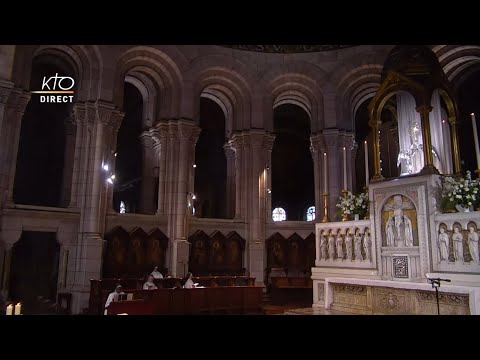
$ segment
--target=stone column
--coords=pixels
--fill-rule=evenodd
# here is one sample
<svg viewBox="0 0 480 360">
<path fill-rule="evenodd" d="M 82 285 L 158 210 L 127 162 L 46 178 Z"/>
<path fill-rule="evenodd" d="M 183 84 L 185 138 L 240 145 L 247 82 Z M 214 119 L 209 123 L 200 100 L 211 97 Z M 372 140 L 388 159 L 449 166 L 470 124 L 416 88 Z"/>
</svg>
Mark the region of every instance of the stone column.
<svg viewBox="0 0 480 360">
<path fill-rule="evenodd" d="M 453 150 L 454 170 L 455 175 L 460 175 L 461 173 L 461 165 L 460 148 L 458 132 L 458 127 L 459 123 L 457 120 L 456 116 L 452 116 L 448 120 L 451 126 L 451 133 Z"/>
<path fill-rule="evenodd" d="M 235 185 L 236 187 L 235 179 L 235 151 L 232 146 L 231 142 L 226 142 L 223 147 L 225 153 L 227 165 L 226 193 L 226 218 L 234 218 L 235 206 Z"/>
<path fill-rule="evenodd" d="M 9 295 L 9 289 L 10 283 L 9 285 L 11 265 L 12 253 L 12 248 L 13 244 L 6 244 L 6 247 L 1 250 L 4 250 L 0 252 L 0 256 L 2 257 L 2 267 L 0 270 L 2 270 L 1 274 L 0 283 L 1 287 L 0 288 L 1 294 L 4 299 L 7 299 Z"/>
<path fill-rule="evenodd" d="M 75 158 L 75 151 L 76 127 L 75 120 L 73 116 L 67 116 L 64 121 L 65 139 L 65 144 L 64 163 L 62 181 L 62 188 L 61 203 L 63 207 L 69 207 L 71 200 L 72 185 L 73 179 L 73 173 Z"/>
<path fill-rule="evenodd" d="M 6 191 L 6 200 L 2 203 L 13 204 L 13 190 L 16 170 L 16 166 L 22 119 L 27 105 L 30 100 L 30 93 L 20 88 L 14 88 L 11 92 L 6 105 L 4 114 L 3 127 L 5 131 L 3 136 L 2 148 L 6 150 L 4 151 L 2 176 L 3 180 L 0 183 L 2 194 Z"/>
<path fill-rule="evenodd" d="M 428 174 L 434 173 L 435 174 L 439 174 L 433 163 L 432 144 L 430 128 L 430 124 L 429 115 L 433 108 L 428 105 L 424 105 L 416 107 L 416 111 L 420 113 L 421 119 L 422 128 L 423 148 L 424 157 L 425 163 L 424 167 L 421 171 L 421 173 Z"/>
<path fill-rule="evenodd" d="M 311 143 L 310 150 L 312 154 L 314 172 L 315 206 L 315 220 L 319 222 L 322 218 L 323 212 L 323 201 L 322 197 L 323 191 L 323 173 L 322 160 L 324 151 L 323 140 L 323 135 L 319 133 L 311 135 L 310 139 Z"/>
<path fill-rule="evenodd" d="M 85 187 L 86 173 L 81 169 L 85 169 L 87 159 L 86 158 L 88 151 L 85 147 L 89 142 L 88 122 L 87 120 L 85 103 L 77 102 L 73 108 L 72 116 L 75 122 L 76 128 L 75 143 L 74 158 L 73 163 L 72 178 L 71 193 L 69 207 L 72 208 L 76 208 L 80 206 L 79 192 L 84 185 Z"/>
<path fill-rule="evenodd" d="M 71 290 L 73 294 L 73 313 L 80 313 L 82 309 L 88 307 L 89 290 L 90 288 L 89 279 L 101 277 L 102 254 L 104 243 L 103 239 L 105 223 L 107 196 L 109 191 L 106 180 L 113 171 L 111 167 L 107 173 L 101 166 L 112 162 L 112 147 L 115 140 L 114 132 L 118 129 L 123 114 L 116 109 L 113 104 L 98 101 L 94 103 L 86 103 L 84 109 L 77 108 L 78 119 L 83 125 L 81 150 L 82 156 L 78 172 L 82 174 L 78 186 L 78 195 L 77 202 L 81 211 L 76 250 L 73 261 L 74 265 L 73 283 Z"/>
<path fill-rule="evenodd" d="M 146 214 L 154 214 L 154 187 L 153 164 L 154 153 L 153 150 L 153 143 L 150 132 L 145 131 L 141 134 L 140 138 L 142 145 L 142 177 L 141 196 L 140 209 L 141 213 Z"/>
<path fill-rule="evenodd" d="M 168 124 L 165 122 L 159 122 L 154 128 L 150 129 L 151 134 L 154 141 L 154 147 L 156 151 L 156 158 L 158 162 L 156 165 L 158 168 L 158 187 L 157 210 L 156 214 L 161 215 L 165 213 L 166 205 L 166 187 L 167 181 L 166 177 L 167 157 L 167 148 L 168 128 Z"/>
<path fill-rule="evenodd" d="M 329 201 L 328 211 L 330 215 L 330 220 L 332 221 L 337 210 L 336 205 L 338 203 L 338 199 L 341 194 L 342 186 L 343 188 L 341 173 L 343 165 L 342 164 L 342 154 L 340 150 L 343 146 L 343 142 L 339 142 L 339 131 L 336 129 L 329 129 L 323 131 L 326 148 L 327 158 L 328 187 Z"/>
<path fill-rule="evenodd" d="M 244 150 L 243 133 L 234 133 L 230 141 L 231 146 L 235 153 L 235 211 L 234 218 L 238 220 L 242 219 L 244 216 L 244 211 L 245 207 L 243 199 L 243 196 L 245 192 L 245 187 L 246 185 L 244 179 L 245 179 L 244 162 Z"/>
<path fill-rule="evenodd" d="M 184 271 L 183 265 L 188 263 L 188 237 L 186 233 L 187 230 L 185 224 L 187 213 L 187 197 L 190 177 L 189 169 L 192 166 L 188 160 L 192 158 L 190 153 L 198 139 L 201 129 L 197 127 L 193 121 L 185 120 L 182 119 L 171 123 L 171 126 L 177 126 L 179 143 L 178 144 L 178 156 L 176 164 L 178 170 L 175 185 L 175 190 L 173 193 L 173 206 L 175 226 L 173 233 L 174 245 L 172 251 L 171 271 L 174 276 L 182 275 Z"/>
<path fill-rule="evenodd" d="M 264 160 L 265 164 L 264 177 L 264 182 L 265 186 L 262 190 L 262 194 L 266 199 L 265 204 L 265 208 L 263 211 L 264 217 L 265 215 L 264 223 L 273 222 L 272 215 L 272 198 L 271 194 L 272 182 L 271 159 L 271 155 L 274 143 L 275 138 L 275 134 L 265 134 L 263 146 Z M 265 226 L 262 226 L 263 232 L 261 238 L 266 239 Z"/>
</svg>

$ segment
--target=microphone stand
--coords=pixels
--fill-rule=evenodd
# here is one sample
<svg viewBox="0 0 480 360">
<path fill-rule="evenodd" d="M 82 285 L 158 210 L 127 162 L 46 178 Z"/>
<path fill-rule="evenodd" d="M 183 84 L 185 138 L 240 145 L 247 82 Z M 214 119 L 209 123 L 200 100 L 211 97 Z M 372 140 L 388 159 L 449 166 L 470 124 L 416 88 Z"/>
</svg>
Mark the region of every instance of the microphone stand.
<svg viewBox="0 0 480 360">
<path fill-rule="evenodd" d="M 441 281 L 450 282 L 452 281 L 449 279 L 431 278 L 427 278 L 427 282 L 432 285 L 432 288 L 434 288 L 436 292 L 437 311 L 437 315 L 440 315 L 439 296 L 438 288 L 440 287 Z"/>
</svg>

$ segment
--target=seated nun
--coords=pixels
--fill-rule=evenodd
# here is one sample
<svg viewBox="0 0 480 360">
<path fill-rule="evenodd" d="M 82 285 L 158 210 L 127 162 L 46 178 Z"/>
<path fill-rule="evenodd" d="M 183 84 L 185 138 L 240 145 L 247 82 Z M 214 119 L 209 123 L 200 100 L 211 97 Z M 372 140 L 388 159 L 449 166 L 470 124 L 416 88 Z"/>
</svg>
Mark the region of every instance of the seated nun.
<svg viewBox="0 0 480 360">
<path fill-rule="evenodd" d="M 197 287 L 196 286 L 192 279 L 192 273 L 190 272 L 189 271 L 182 282 L 183 284 L 183 288 L 187 288 L 188 289 L 193 288 Z"/>
<path fill-rule="evenodd" d="M 162 273 L 158 271 L 158 266 L 155 266 L 154 269 L 151 274 L 152 275 L 154 279 L 162 279 L 163 277 Z"/>
<path fill-rule="evenodd" d="M 122 290 L 122 286 L 119 284 L 113 292 L 108 295 L 105 305 L 105 308 L 104 315 L 107 315 L 107 308 L 109 307 L 110 303 L 114 301 L 118 301 L 119 294 L 120 295 L 125 295 L 125 294 Z"/>
<path fill-rule="evenodd" d="M 148 279 L 144 284 L 143 286 L 143 290 L 152 290 L 157 289 L 157 287 L 154 283 L 154 276 L 149 274 Z"/>
</svg>

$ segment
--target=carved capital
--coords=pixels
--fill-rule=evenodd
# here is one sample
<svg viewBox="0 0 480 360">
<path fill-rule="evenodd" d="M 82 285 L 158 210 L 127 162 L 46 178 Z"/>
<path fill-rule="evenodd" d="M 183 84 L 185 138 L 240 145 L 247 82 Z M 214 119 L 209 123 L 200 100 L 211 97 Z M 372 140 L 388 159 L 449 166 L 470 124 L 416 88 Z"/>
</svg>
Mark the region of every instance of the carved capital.
<svg viewBox="0 0 480 360">
<path fill-rule="evenodd" d="M 273 146 L 275 139 L 275 134 L 269 133 L 268 133 L 264 135 L 264 137 L 263 148 L 268 151 L 272 151 Z"/>
<path fill-rule="evenodd" d="M 263 146 L 265 133 L 264 131 L 256 131 L 254 130 L 249 132 L 250 144 L 252 148 L 259 148 Z"/>
<path fill-rule="evenodd" d="M 235 158 L 235 150 L 232 145 L 231 141 L 229 141 L 223 145 L 223 147 L 227 160 L 230 159 L 230 160 Z"/>
<path fill-rule="evenodd" d="M 324 130 L 323 132 L 323 136 L 325 144 L 326 150 L 339 147 L 339 131 L 335 129 L 336 130 Z"/>
<path fill-rule="evenodd" d="M 87 118 L 87 110 L 85 104 L 80 102 L 78 102 L 74 104 L 72 114 L 73 119 L 77 125 L 77 126 L 82 124 L 86 122 Z"/>
<path fill-rule="evenodd" d="M 0 104 L 6 104 L 8 100 L 10 94 L 14 86 L 14 83 L 9 81 L 1 80 L 0 81 Z"/>
<path fill-rule="evenodd" d="M 433 109 L 433 107 L 429 105 L 420 105 L 415 108 L 417 112 L 424 116 L 428 116 L 428 115 Z"/>
<path fill-rule="evenodd" d="M 125 113 L 121 112 L 117 110 L 118 111 L 113 112 L 111 116 L 109 126 L 110 126 L 116 131 L 118 131 L 122 123 Z"/>
<path fill-rule="evenodd" d="M 150 131 L 143 131 L 140 135 L 139 137 L 142 144 L 143 148 L 149 148 L 153 146 L 153 140 L 152 135 Z"/>
<path fill-rule="evenodd" d="M 355 139 L 353 134 L 345 134 L 343 137 L 343 139 L 341 147 L 345 147 L 347 151 L 349 151 L 353 150 L 355 145 L 356 145 Z"/>
<path fill-rule="evenodd" d="M 229 141 L 233 150 L 237 152 L 243 150 L 244 142 L 244 138 L 242 133 L 236 132 Z"/>
<path fill-rule="evenodd" d="M 18 88 L 13 88 L 10 92 L 6 105 L 7 108 L 19 114 L 19 116 L 23 116 L 27 105 L 29 102 L 31 97 L 30 93 L 22 89 Z"/>
<path fill-rule="evenodd" d="M 312 153 L 319 153 L 323 152 L 325 147 L 323 135 L 319 133 L 316 133 L 311 135 L 310 140 L 310 149 Z"/>
</svg>

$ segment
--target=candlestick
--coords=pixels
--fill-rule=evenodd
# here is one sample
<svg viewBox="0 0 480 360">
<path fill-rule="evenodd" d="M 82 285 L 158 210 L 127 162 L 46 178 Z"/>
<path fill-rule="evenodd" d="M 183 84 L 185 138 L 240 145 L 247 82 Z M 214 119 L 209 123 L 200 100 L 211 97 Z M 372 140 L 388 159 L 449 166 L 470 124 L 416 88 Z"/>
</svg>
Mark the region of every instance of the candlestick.
<svg viewBox="0 0 480 360">
<path fill-rule="evenodd" d="M 6 311 L 6 315 L 13 315 L 13 308 L 12 304 L 11 304 L 7 306 Z"/>
<path fill-rule="evenodd" d="M 343 147 L 343 186 L 344 184 L 343 189 L 347 189 L 347 173 L 346 156 L 346 149 L 347 148 Z"/>
<path fill-rule="evenodd" d="M 343 214 L 342 212 L 342 219 L 340 220 L 344 221 L 347 221 L 348 219 L 348 214 L 344 212 Z M 346 198 L 348 193 L 348 192 L 345 188 L 343 191 L 342 189 L 342 194 L 344 198 Z"/>
<path fill-rule="evenodd" d="M 327 171 L 327 154 L 325 151 L 324 156 L 323 166 L 324 178 L 324 193 L 328 193 L 328 187 L 327 180 L 328 182 Z"/>
<path fill-rule="evenodd" d="M 21 315 L 21 303 L 17 303 L 15 306 L 14 313 L 14 315 Z"/>
<path fill-rule="evenodd" d="M 475 114 L 473 113 L 471 113 L 471 117 L 473 130 L 474 139 L 476 156 L 477 164 L 477 170 L 480 169 L 480 152 L 478 136 L 476 122 Z"/>
<path fill-rule="evenodd" d="M 327 192 L 323 193 L 324 207 L 324 218 L 322 219 L 322 223 L 326 223 L 330 221 L 329 219 L 328 212 L 328 198 L 329 196 Z"/>
<path fill-rule="evenodd" d="M 364 143 L 364 147 L 365 165 L 365 170 L 366 186 L 370 185 L 369 184 L 369 172 L 368 155 L 368 148 L 367 141 L 365 141 Z"/>
</svg>

